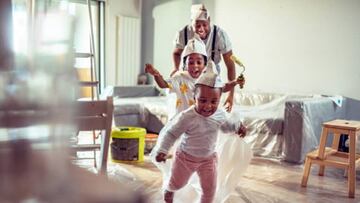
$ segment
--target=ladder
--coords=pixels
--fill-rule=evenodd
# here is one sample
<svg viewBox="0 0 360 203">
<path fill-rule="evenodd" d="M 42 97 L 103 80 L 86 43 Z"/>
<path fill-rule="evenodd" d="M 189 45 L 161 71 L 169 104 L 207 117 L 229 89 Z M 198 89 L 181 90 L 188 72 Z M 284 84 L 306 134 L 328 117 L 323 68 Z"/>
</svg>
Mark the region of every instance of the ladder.
<svg viewBox="0 0 360 203">
<path fill-rule="evenodd" d="M 89 58 L 90 62 L 90 81 L 79 81 L 79 86 L 82 87 L 91 87 L 91 101 L 99 100 L 99 85 L 98 74 L 96 66 L 95 42 L 94 37 L 94 32 L 92 15 L 91 6 L 91 0 L 87 0 L 87 4 L 89 17 L 90 27 L 90 53 L 75 53 L 75 58 Z M 100 133 L 97 135 L 95 131 L 92 131 L 92 139 L 93 137 L 92 143 L 83 149 L 82 150 L 86 151 L 93 150 L 94 162 L 94 167 L 97 168 L 96 153 L 96 149 L 100 149 L 100 145 L 96 144 L 96 140 L 98 137 Z M 96 95 L 94 98 L 94 94 Z"/>
<path fill-rule="evenodd" d="M 99 86 L 98 75 L 96 65 L 95 43 L 94 36 L 94 32 L 92 15 L 91 6 L 91 0 L 87 0 L 87 4 L 89 16 L 90 28 L 90 53 L 75 53 L 75 58 L 89 58 L 90 60 L 90 81 L 80 81 L 80 87 L 91 87 L 91 99 L 94 100 L 94 94 L 96 94 L 96 99 L 99 99 Z"/>
</svg>

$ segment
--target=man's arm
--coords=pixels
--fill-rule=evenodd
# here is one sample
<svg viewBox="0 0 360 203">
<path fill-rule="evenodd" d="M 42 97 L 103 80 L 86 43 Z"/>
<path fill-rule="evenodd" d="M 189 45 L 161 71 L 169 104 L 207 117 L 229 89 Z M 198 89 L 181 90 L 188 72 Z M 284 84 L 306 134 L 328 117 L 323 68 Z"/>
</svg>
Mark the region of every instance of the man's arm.
<svg viewBox="0 0 360 203">
<path fill-rule="evenodd" d="M 183 49 L 177 48 L 175 48 L 173 52 L 173 56 L 174 68 L 170 75 L 171 76 L 176 72 L 179 70 L 179 66 L 181 61 L 181 55 L 183 51 Z"/>
<path fill-rule="evenodd" d="M 231 52 L 233 51 L 229 51 L 229 52 L 223 54 L 223 58 L 226 65 L 228 74 L 227 73 L 228 77 L 228 81 L 233 81 L 235 78 L 235 72 L 236 74 L 235 67 L 235 63 L 231 60 L 230 56 L 231 57 L 233 53 Z"/>
<path fill-rule="evenodd" d="M 230 57 L 232 56 L 232 50 L 229 50 L 231 51 L 225 53 L 222 55 L 226 66 L 227 68 L 227 73 L 228 79 L 229 81 L 233 81 L 235 79 L 235 75 L 236 71 L 235 68 L 235 64 L 231 59 Z M 232 108 L 233 103 L 234 89 L 233 87 L 232 87 L 229 93 L 228 97 L 225 102 L 225 104 L 224 104 L 227 111 L 230 112 Z"/>
</svg>

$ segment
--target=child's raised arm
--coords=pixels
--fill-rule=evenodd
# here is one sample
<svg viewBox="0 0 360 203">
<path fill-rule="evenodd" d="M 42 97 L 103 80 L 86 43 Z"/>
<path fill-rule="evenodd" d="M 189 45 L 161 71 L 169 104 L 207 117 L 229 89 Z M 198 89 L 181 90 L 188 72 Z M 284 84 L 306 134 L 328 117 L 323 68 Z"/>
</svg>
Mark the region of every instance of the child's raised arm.
<svg viewBox="0 0 360 203">
<path fill-rule="evenodd" d="M 151 74 L 153 77 L 154 75 L 155 80 L 157 84 L 160 88 L 169 88 L 168 84 L 163 78 L 159 71 L 156 69 L 150 64 L 145 64 L 145 72 Z"/>
</svg>

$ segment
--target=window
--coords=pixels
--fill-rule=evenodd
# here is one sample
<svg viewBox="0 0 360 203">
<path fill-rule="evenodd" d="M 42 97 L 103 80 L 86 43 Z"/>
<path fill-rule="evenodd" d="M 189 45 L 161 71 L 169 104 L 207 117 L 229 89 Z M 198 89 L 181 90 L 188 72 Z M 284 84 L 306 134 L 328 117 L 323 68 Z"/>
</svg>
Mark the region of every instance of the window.
<svg viewBox="0 0 360 203">
<path fill-rule="evenodd" d="M 93 29 L 93 34 L 91 31 L 89 9 L 87 2 L 87 0 L 72 0 L 68 1 L 60 0 L 12 0 L 13 14 L 13 51 L 18 55 L 25 55 L 28 53 L 29 45 L 29 35 L 33 34 L 30 31 L 34 23 L 35 16 L 50 10 L 55 10 L 65 12 L 75 17 L 76 23 L 74 36 L 73 47 L 76 56 L 74 66 L 74 68 L 88 70 L 86 72 L 90 73 L 90 69 L 92 66 L 96 68 L 95 72 L 97 80 L 100 82 L 100 87 L 104 87 L 104 39 L 103 41 L 104 33 L 104 1 L 92 0 L 91 3 L 91 17 Z M 62 28 L 56 25 L 49 25 L 48 29 L 54 37 L 60 32 Z M 95 60 L 92 61 L 92 57 L 89 57 L 91 52 L 91 37 L 92 33 L 94 37 L 95 51 Z"/>
</svg>

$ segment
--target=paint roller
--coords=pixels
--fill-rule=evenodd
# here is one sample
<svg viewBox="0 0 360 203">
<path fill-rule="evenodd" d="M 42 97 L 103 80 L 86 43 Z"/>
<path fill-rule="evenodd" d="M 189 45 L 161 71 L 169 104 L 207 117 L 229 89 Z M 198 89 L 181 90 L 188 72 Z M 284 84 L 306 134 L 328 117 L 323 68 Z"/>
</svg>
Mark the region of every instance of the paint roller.
<svg viewBox="0 0 360 203">
<path fill-rule="evenodd" d="M 237 80 L 243 80 L 245 79 L 243 73 L 245 70 L 245 66 L 243 64 L 236 56 L 232 55 L 230 58 L 234 63 L 241 67 L 242 67 L 242 71 L 241 71 L 239 76 L 238 76 Z M 243 87 L 243 85 L 240 85 L 241 90 Z"/>
</svg>

